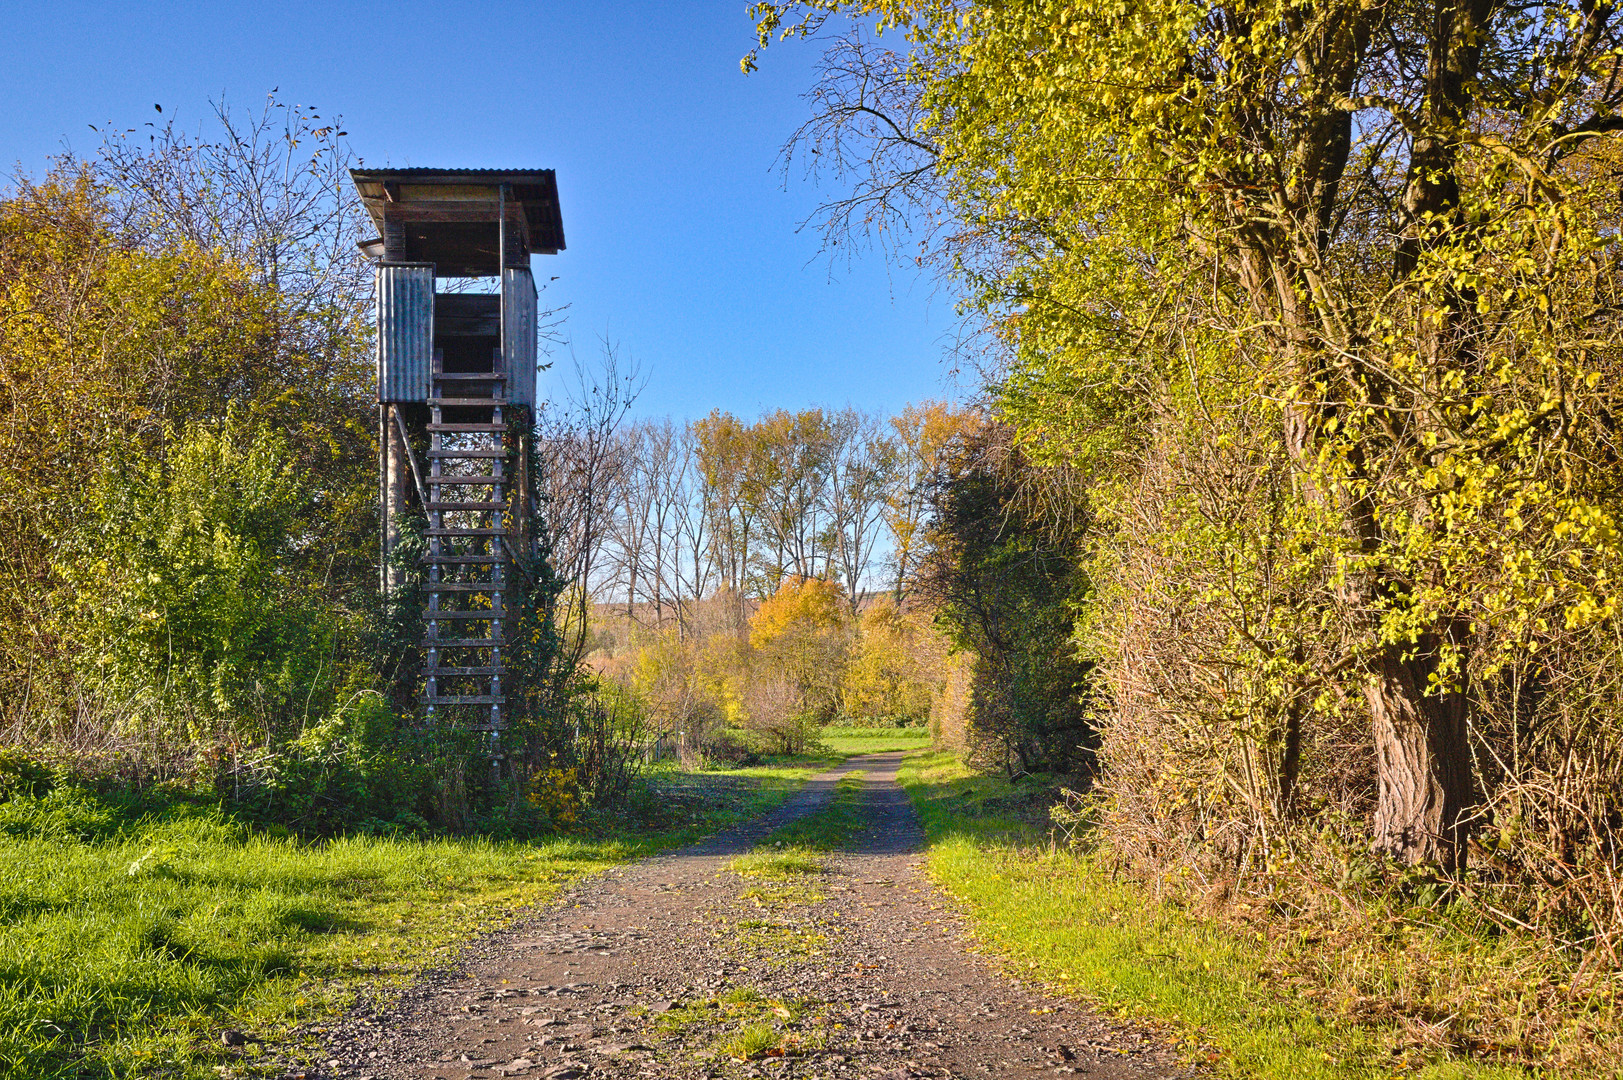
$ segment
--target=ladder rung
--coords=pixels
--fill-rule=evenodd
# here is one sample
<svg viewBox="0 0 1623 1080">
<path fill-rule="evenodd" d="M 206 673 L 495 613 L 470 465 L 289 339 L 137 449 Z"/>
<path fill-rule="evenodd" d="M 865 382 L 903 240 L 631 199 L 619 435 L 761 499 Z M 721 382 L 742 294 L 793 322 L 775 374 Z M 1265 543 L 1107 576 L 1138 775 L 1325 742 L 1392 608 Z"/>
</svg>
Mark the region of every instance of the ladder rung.
<svg viewBox="0 0 1623 1080">
<path fill-rule="evenodd" d="M 481 448 L 468 450 L 442 449 L 432 449 L 428 451 L 428 457 L 446 459 L 479 459 L 502 458 L 506 457 L 508 452 L 504 449 Z"/>
<path fill-rule="evenodd" d="M 505 563 L 507 557 L 496 555 L 431 555 L 422 557 L 421 562 L 432 564 L 465 565 L 487 565 Z"/>
<path fill-rule="evenodd" d="M 425 695 L 419 699 L 425 704 L 436 705 L 458 705 L 499 704 L 505 703 L 505 696 L 497 695 L 473 695 L 431 696 Z"/>
<path fill-rule="evenodd" d="M 504 502 L 488 501 L 469 501 L 463 502 L 431 500 L 425 504 L 425 509 L 429 511 L 489 511 L 506 510 L 508 505 Z"/>
<path fill-rule="evenodd" d="M 508 425 L 504 423 L 429 423 L 426 427 L 429 432 L 450 433 L 489 433 L 504 432 L 508 430 Z"/>
<path fill-rule="evenodd" d="M 505 612 L 489 609 L 478 611 L 433 611 L 424 613 L 425 622 L 430 622 L 450 620 L 483 620 L 488 621 L 499 620 L 506 617 Z"/>
<path fill-rule="evenodd" d="M 499 676 L 505 674 L 505 668 L 498 666 L 487 666 L 483 667 L 473 666 L 449 666 L 447 667 L 433 667 L 426 669 L 435 676 L 458 677 L 485 676 Z"/>
<path fill-rule="evenodd" d="M 431 406 L 454 407 L 479 407 L 504 406 L 509 404 L 508 400 L 503 397 L 480 398 L 476 397 L 436 397 L 427 398 L 427 404 Z"/>
<path fill-rule="evenodd" d="M 475 528 L 431 527 L 426 530 L 426 535 L 430 537 L 466 537 L 489 536 L 504 536 L 508 535 L 509 530 L 505 528 L 485 527 Z"/>
<path fill-rule="evenodd" d="M 508 478 L 502 476 L 485 475 L 481 476 L 448 476 L 430 477 L 428 481 L 429 485 L 483 485 L 487 486 L 505 483 Z"/>
<path fill-rule="evenodd" d="M 499 593 L 507 591 L 508 585 L 502 582 L 444 583 L 430 583 L 422 585 L 424 591 L 432 593 Z"/>
<path fill-rule="evenodd" d="M 432 375 L 434 380 L 457 381 L 506 381 L 507 377 L 505 374 L 490 372 L 439 372 Z"/>
<path fill-rule="evenodd" d="M 496 648 L 504 644 L 501 640 L 490 638 L 464 638 L 456 639 L 434 638 L 425 640 L 420 644 L 425 648 L 434 648 L 438 649 L 453 648 Z"/>
</svg>

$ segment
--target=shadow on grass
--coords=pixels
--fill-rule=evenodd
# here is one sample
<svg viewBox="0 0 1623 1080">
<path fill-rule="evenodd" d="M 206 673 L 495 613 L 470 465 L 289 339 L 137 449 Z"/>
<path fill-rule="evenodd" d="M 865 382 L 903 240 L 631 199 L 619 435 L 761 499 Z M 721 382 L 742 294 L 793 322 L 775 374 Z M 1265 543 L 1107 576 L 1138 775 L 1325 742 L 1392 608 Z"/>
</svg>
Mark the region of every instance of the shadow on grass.
<svg viewBox="0 0 1623 1080">
<path fill-rule="evenodd" d="M 1408 1026 L 1390 1017 L 1367 1016 L 1332 1005 L 1279 962 L 1284 954 L 1179 902 L 1175 892 L 1122 876 L 1085 846 L 1055 844 L 1043 816 L 1056 778 L 1032 777 L 1015 782 L 973 774 L 947 753 L 911 757 L 902 778 L 926 827 L 932 878 L 962 903 L 990 951 L 1009 962 L 1014 973 L 1156 1031 L 1191 1063 L 1208 1066 L 1219 1075 L 1267 1080 L 1375 1080 L 1396 1075 L 1434 1080 L 1524 1080 L 1545 1074 L 1518 1064 L 1472 1058 L 1444 1045 L 1416 1045 Z M 1350 955 L 1321 957 L 1325 964 L 1346 963 Z"/>
<path fill-rule="evenodd" d="M 1002 777 L 968 772 L 951 753 L 937 751 L 910 757 L 904 784 L 932 845 L 946 840 L 961 839 L 985 845 L 1016 848 L 1050 846 L 1053 834 L 1048 812 L 1064 788 L 1077 788 L 1087 784 L 1084 778 L 1057 774 L 1028 774 L 1012 781 Z"/>
<path fill-rule="evenodd" d="M 358 982 L 385 971 L 403 978 L 473 933 L 488 929 L 517 903 L 536 902 L 583 872 L 714 832 L 785 801 L 808 772 L 776 766 L 735 774 L 654 772 L 638 786 L 642 814 L 623 812 L 588 833 L 511 840 L 408 835 L 303 838 L 233 813 L 208 797 L 176 791 L 106 792 L 68 785 L 0 803 L 0 857 L 13 871 L 0 885 L 0 1080 L 161 1075 L 201 1077 L 223 1059 L 217 1032 L 224 1027 L 273 1033 L 332 1007 Z"/>
</svg>

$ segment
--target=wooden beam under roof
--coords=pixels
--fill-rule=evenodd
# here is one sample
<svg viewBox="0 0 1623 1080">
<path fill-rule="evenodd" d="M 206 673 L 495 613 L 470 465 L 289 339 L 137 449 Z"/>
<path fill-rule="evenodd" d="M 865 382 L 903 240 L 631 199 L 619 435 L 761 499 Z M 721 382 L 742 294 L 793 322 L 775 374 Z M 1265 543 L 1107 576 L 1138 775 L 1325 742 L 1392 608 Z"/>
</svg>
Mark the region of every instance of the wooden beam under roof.
<svg viewBox="0 0 1623 1080">
<path fill-rule="evenodd" d="M 509 248 L 513 250 L 510 265 L 522 265 L 531 253 L 553 253 L 566 247 L 553 170 L 354 169 L 350 174 L 381 236 L 404 230 L 404 247 L 389 256 L 437 263 L 442 274 L 483 276 L 496 273 L 496 225 L 504 200 L 508 209 Z M 491 228 L 488 242 L 476 229 L 487 222 Z M 508 184 L 510 194 L 503 200 L 500 187 Z"/>
</svg>

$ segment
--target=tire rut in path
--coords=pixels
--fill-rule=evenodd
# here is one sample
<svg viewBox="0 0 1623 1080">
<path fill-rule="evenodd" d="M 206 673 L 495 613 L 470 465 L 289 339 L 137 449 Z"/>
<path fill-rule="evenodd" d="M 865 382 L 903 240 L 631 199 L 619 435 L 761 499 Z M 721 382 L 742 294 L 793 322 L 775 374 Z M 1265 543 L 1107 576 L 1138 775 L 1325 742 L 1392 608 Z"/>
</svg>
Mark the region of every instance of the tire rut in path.
<svg viewBox="0 0 1623 1080">
<path fill-rule="evenodd" d="M 1065 1073 L 1118 1080 L 1187 1076 L 1170 1051 L 1145 1034 L 1104 1020 L 1081 1005 L 1021 985 L 966 948 L 967 923 L 923 875 L 923 833 L 895 774 L 903 754 L 857 757 L 813 780 L 774 812 L 705 841 L 584 879 L 507 930 L 471 948 L 454 974 L 423 981 L 375 1014 L 356 1013 L 333 1029 L 325 1067 L 310 1077 L 468 1080 L 512 1076 L 565 1080 L 588 1078 L 881 1077 L 1047 1077 Z M 746 881 L 724 867 L 777 828 L 826 806 L 840 778 L 862 772 L 861 825 L 851 851 L 830 856 L 825 874 L 789 884 Z M 747 1025 L 778 1046 L 756 1060 L 738 1060 L 733 1042 Z"/>
</svg>

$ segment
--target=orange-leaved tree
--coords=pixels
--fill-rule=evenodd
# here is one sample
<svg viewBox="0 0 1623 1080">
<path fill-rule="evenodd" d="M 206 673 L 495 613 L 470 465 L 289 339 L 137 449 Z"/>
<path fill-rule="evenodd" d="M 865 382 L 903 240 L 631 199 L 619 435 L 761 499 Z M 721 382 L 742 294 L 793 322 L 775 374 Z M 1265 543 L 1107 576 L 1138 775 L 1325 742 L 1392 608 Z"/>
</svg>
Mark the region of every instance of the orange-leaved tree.
<svg viewBox="0 0 1623 1080">
<path fill-rule="evenodd" d="M 785 751 L 799 749 L 815 726 L 830 720 L 838 713 L 840 678 L 849 649 L 849 624 L 843 590 L 838 583 L 824 579 L 795 577 L 786 579 L 775 594 L 762 603 L 750 620 L 750 642 L 756 657 L 751 682 L 752 692 L 745 706 L 750 727 L 776 738 Z"/>
</svg>

